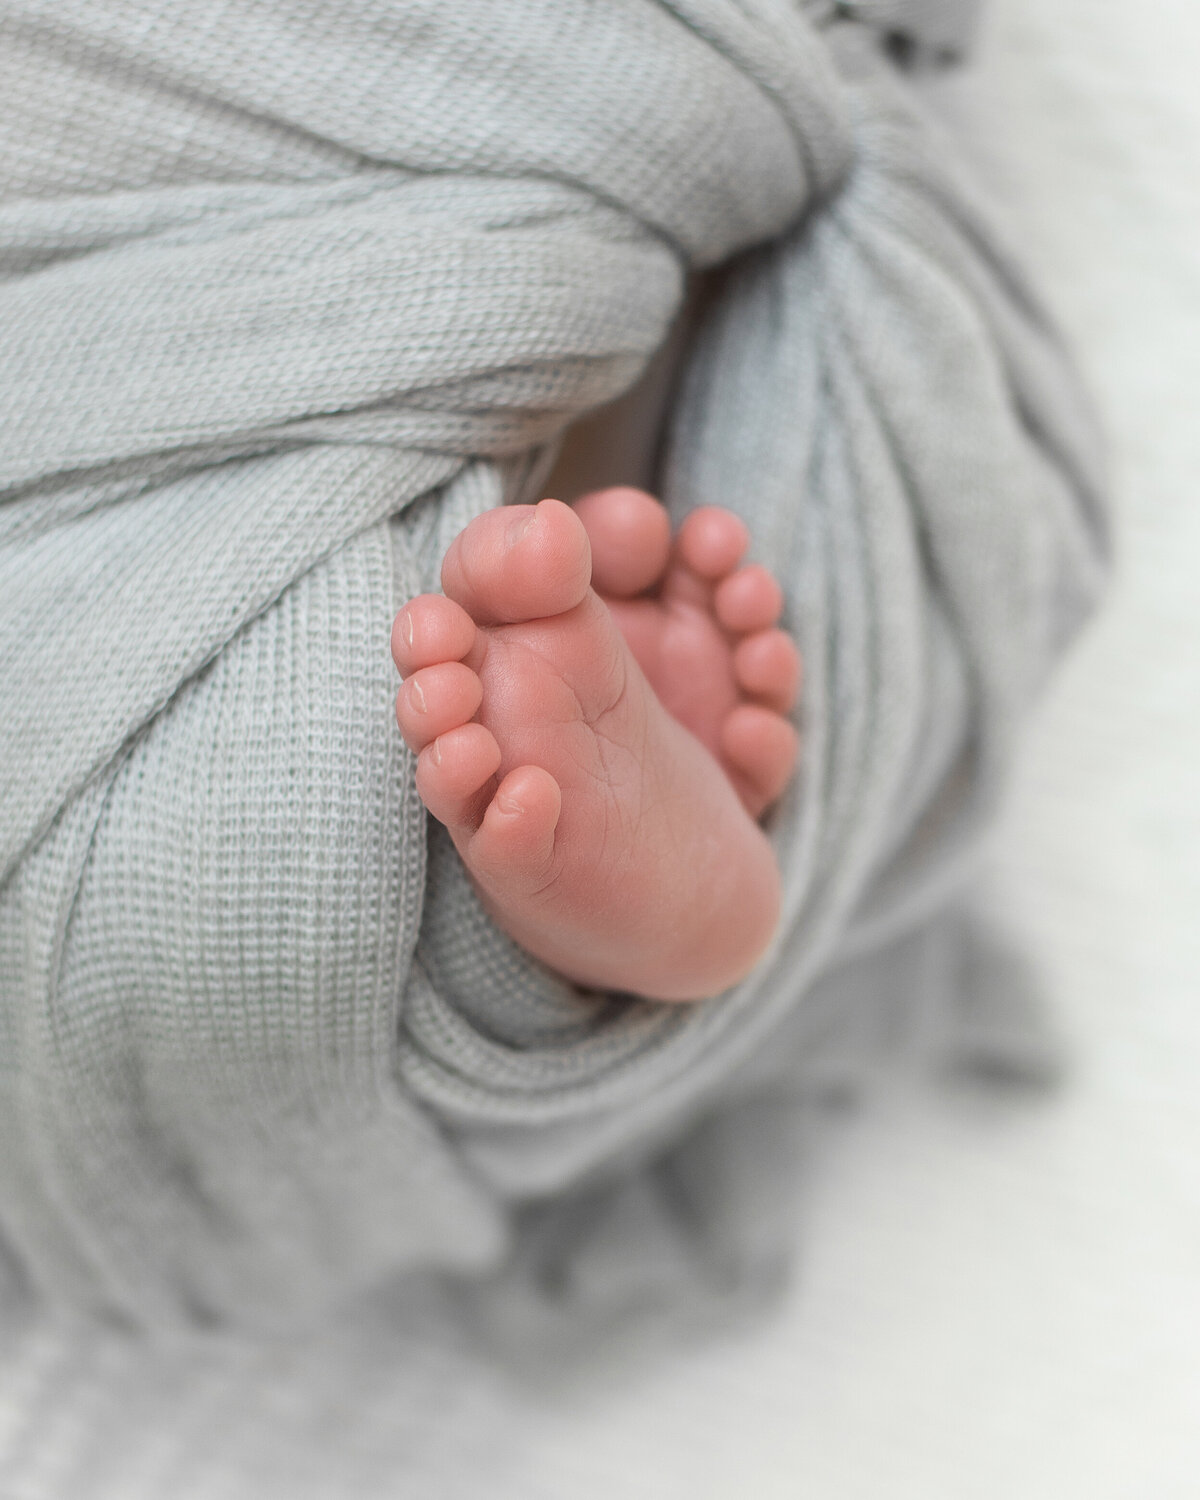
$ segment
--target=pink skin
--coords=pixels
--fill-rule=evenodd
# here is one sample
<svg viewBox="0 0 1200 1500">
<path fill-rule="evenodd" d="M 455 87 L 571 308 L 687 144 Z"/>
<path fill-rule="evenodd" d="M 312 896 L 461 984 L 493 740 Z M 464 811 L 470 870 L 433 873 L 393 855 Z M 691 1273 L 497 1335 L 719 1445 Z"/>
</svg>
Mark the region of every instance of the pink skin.
<svg viewBox="0 0 1200 1500">
<path fill-rule="evenodd" d="M 518 943 L 576 982 L 670 1001 L 717 994 L 746 975 L 763 952 L 778 920 L 779 882 L 773 853 L 756 819 L 778 797 L 794 768 L 798 738 L 785 716 L 799 688 L 799 657 L 791 638 L 776 627 L 783 603 L 778 585 L 765 568 L 739 565 L 747 544 L 746 528 L 732 513 L 709 507 L 690 514 L 673 541 L 665 510 L 641 490 L 613 489 L 584 496 L 573 510 L 555 500 L 494 510 L 475 519 L 453 542 L 442 565 L 442 595 L 421 595 L 402 608 L 393 627 L 393 655 L 405 680 L 397 699 L 397 723 L 417 758 L 417 787 L 430 812 L 446 825 L 487 908 Z"/>
</svg>

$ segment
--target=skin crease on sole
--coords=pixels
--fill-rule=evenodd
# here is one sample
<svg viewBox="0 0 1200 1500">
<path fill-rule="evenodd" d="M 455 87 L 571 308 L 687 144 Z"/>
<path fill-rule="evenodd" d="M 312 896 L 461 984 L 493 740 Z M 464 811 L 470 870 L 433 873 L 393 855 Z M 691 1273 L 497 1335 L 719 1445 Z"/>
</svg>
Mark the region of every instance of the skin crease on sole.
<svg viewBox="0 0 1200 1500">
<path fill-rule="evenodd" d="M 756 819 L 780 794 L 794 767 L 798 739 L 786 717 L 799 687 L 799 659 L 792 639 L 777 627 L 783 601 L 776 581 L 761 566 L 739 566 L 749 538 L 738 517 L 712 507 L 692 512 L 673 539 L 665 511 L 650 495 L 623 487 L 584 496 L 573 509 L 554 500 L 486 512 L 471 523 L 449 547 L 442 569 L 443 595 L 421 595 L 399 611 L 393 631 L 393 654 L 404 681 L 397 699 L 397 723 L 417 758 L 417 787 L 430 812 L 446 825 L 487 909 L 516 942 L 577 983 L 665 1000 L 691 1000 L 717 994 L 747 975 L 771 939 L 779 913 L 779 879 L 773 852 Z"/>
</svg>

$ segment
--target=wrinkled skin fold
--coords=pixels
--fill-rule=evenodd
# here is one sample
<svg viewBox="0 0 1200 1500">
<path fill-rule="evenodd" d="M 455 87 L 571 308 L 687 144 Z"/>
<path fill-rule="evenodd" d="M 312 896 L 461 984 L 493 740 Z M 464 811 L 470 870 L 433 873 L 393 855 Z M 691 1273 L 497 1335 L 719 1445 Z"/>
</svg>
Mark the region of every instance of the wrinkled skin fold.
<svg viewBox="0 0 1200 1500">
<path fill-rule="evenodd" d="M 154 1323 L 295 1323 L 413 1269 L 524 1277 L 517 1322 L 547 1303 L 644 1307 L 707 1282 L 727 1292 L 773 1263 L 779 1192 L 804 1104 L 830 1079 L 850 1079 L 901 1022 L 905 974 L 949 976 L 948 1018 L 970 967 L 951 905 L 1002 793 L 1022 719 L 1102 587 L 1107 539 L 1095 433 L 1069 363 L 944 139 L 922 117 L 874 28 L 773 1 L 351 0 L 331 6 L 260 0 L 215 9 L 165 0 L 27 0 L 0 6 L 0 1035 L 0 1241 L 14 1281 L 34 1293 Z M 676 518 L 700 503 L 736 509 L 782 582 L 805 661 L 802 771 L 771 825 L 785 880 L 785 918 L 769 960 L 737 990 L 691 1008 L 580 994 L 516 950 L 479 909 L 446 837 L 427 821 L 393 717 L 388 628 L 400 601 L 435 586 L 444 546 L 482 508 L 532 498 L 566 426 L 629 387 L 667 333 L 691 276 L 720 268 L 691 348 L 663 438 L 660 491 Z"/>
</svg>

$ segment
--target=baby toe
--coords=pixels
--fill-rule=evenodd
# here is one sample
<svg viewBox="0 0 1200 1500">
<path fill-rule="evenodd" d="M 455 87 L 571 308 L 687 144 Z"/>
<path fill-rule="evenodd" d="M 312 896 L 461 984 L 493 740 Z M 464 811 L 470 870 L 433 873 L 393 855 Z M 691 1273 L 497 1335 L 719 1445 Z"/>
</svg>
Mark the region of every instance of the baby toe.
<svg viewBox="0 0 1200 1500">
<path fill-rule="evenodd" d="M 756 816 L 778 798 L 791 776 L 795 765 L 799 741 L 796 730 L 787 720 L 765 708 L 755 705 L 741 705 L 730 713 L 722 727 L 721 748 L 728 762 L 748 783 L 751 793 L 749 800 L 750 809 Z"/>
<path fill-rule="evenodd" d="M 461 662 L 442 662 L 416 671 L 407 677 L 397 696 L 396 709 L 398 725 L 409 747 L 417 752 L 448 731 L 472 719 L 482 700 L 482 684 L 477 674 Z"/>
<path fill-rule="evenodd" d="M 486 809 L 480 826 L 471 839 L 468 852 L 472 869 L 481 879 L 507 885 L 514 880 L 544 880 L 554 857 L 554 837 L 561 810 L 562 798 L 560 786 L 551 774 L 540 766 L 526 765 L 511 770 L 501 782 Z"/>
<path fill-rule="evenodd" d="M 469 615 L 456 603 L 439 595 L 425 594 L 410 600 L 398 613 L 393 624 L 391 636 L 392 653 L 398 670 L 405 675 L 440 662 L 460 661 L 468 655 L 475 641 L 476 627 Z"/>
<path fill-rule="evenodd" d="M 615 598 L 631 598 L 646 591 L 658 582 L 667 565 L 671 546 L 670 520 L 664 507 L 648 493 L 625 485 L 590 493 L 577 500 L 572 508 L 589 536 L 592 562 L 592 585 L 602 594 Z"/>
<path fill-rule="evenodd" d="M 739 634 L 767 629 L 779 620 L 783 609 L 783 593 L 775 577 L 764 566 L 753 564 L 737 569 L 719 583 L 714 593 L 714 607 L 718 620 L 727 631 Z"/>
<path fill-rule="evenodd" d="M 588 590 L 591 574 L 590 547 L 584 526 L 568 506 L 550 498 L 535 505 L 502 506 L 478 516 L 453 541 L 442 564 L 442 585 L 447 597 L 458 603 L 478 625 L 513 623 L 562 614 L 580 604 Z"/>
<path fill-rule="evenodd" d="M 790 635 L 778 628 L 757 631 L 739 642 L 733 653 L 733 662 L 735 677 L 742 691 L 763 701 L 766 705 L 780 713 L 785 713 L 794 706 L 799 686 L 801 664 L 798 650 Z"/>
<path fill-rule="evenodd" d="M 749 534 L 745 523 L 733 513 L 720 507 L 708 506 L 698 508 L 687 516 L 680 527 L 677 539 L 677 550 L 682 561 L 691 571 L 710 582 L 722 578 L 733 570 L 744 554 L 749 543 Z"/>
<path fill-rule="evenodd" d="M 419 754 L 416 775 L 417 790 L 430 813 L 454 832 L 471 832 L 477 826 L 489 796 L 489 785 L 501 762 L 500 746 L 489 730 L 477 722 L 469 722 L 447 731 L 427 745 Z"/>
</svg>

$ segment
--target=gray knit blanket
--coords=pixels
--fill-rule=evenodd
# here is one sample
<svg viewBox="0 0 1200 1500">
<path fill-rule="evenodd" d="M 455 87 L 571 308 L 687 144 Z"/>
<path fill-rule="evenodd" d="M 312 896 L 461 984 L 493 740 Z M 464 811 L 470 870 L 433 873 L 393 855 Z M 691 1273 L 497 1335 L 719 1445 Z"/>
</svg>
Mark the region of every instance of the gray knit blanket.
<svg viewBox="0 0 1200 1500">
<path fill-rule="evenodd" d="M 503 1316 L 523 1339 L 541 1318 L 651 1310 L 704 1287 L 719 1297 L 768 1279 L 777 1259 L 787 1172 L 809 1105 L 853 1081 L 914 1028 L 996 1066 L 1037 1066 L 1018 998 L 954 904 L 1005 783 L 1023 717 L 1103 582 L 1106 536 L 1094 432 L 1069 364 L 945 141 L 914 102 L 904 69 L 964 44 L 970 14 L 951 3 L 805 4 L 795 0 L 4 0 L 0 17 L 0 1271 L 23 1297 L 80 1305 L 150 1326 L 291 1326 L 420 1270 L 510 1289 Z M 657 487 L 676 517 L 703 503 L 732 507 L 782 581 L 805 661 L 802 770 L 771 823 L 785 884 L 783 923 L 769 959 L 735 991 L 690 1008 L 577 991 L 527 957 L 488 921 L 444 833 L 426 817 L 392 714 L 391 616 L 407 596 L 433 587 L 450 537 L 483 508 L 533 499 L 568 424 L 626 390 L 667 335 L 692 274 L 724 268 L 689 348 L 662 440 Z"/>
</svg>

